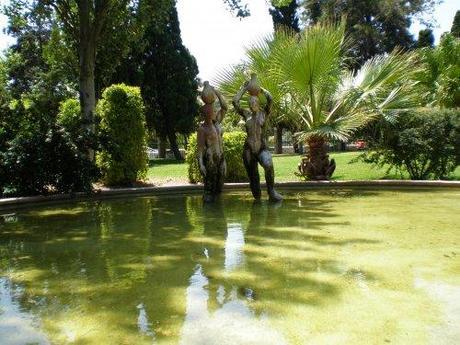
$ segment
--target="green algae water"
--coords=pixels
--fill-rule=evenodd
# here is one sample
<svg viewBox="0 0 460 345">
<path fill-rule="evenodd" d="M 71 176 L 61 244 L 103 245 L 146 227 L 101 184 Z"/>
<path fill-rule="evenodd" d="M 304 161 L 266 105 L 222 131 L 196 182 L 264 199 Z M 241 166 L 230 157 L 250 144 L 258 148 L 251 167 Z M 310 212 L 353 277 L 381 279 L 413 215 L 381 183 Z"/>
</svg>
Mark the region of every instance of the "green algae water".
<svg viewBox="0 0 460 345">
<path fill-rule="evenodd" d="M 56 205 L 15 212 L 0 212 L 0 344 L 354 344 L 460 344 L 460 190 L 404 189 L 326 189 L 298 193 L 286 191 L 283 204 L 255 203 L 247 193 L 225 194 L 220 203 L 203 207 L 200 196 L 145 197 Z"/>
</svg>

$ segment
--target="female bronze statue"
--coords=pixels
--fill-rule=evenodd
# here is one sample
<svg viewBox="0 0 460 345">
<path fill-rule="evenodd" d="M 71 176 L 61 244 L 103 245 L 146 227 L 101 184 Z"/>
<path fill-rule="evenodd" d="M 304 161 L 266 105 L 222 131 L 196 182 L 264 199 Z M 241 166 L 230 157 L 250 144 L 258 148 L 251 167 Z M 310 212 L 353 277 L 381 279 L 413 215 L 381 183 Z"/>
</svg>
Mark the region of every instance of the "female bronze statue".
<svg viewBox="0 0 460 345">
<path fill-rule="evenodd" d="M 226 173 L 226 165 L 223 148 L 223 132 L 221 124 L 227 110 L 227 105 L 220 92 L 216 90 L 206 81 L 201 95 L 202 100 L 205 104 L 202 106 L 201 111 L 205 120 L 201 123 L 197 133 L 198 161 L 199 166 L 204 182 L 204 193 L 203 200 L 206 202 L 212 202 L 221 193 Z M 220 104 L 220 110 L 216 112 L 214 108 L 214 103 L 217 97 Z"/>
<path fill-rule="evenodd" d="M 259 200 L 261 196 L 260 179 L 258 169 L 259 162 L 265 170 L 265 178 L 270 201 L 278 201 L 282 200 L 282 196 L 274 190 L 274 170 L 272 158 L 265 141 L 264 134 L 268 116 L 270 115 L 272 103 L 272 97 L 270 93 L 259 86 L 256 75 L 252 73 L 250 81 L 246 81 L 232 101 L 237 112 L 244 118 L 247 137 L 244 148 L 243 157 L 244 164 L 250 181 L 250 185 L 253 196 Z M 241 108 L 240 103 L 241 99 L 246 91 L 250 93 L 249 100 L 249 105 L 250 111 Z M 267 102 L 266 106 L 262 109 L 260 107 L 259 96 L 261 92 L 265 95 Z"/>
</svg>

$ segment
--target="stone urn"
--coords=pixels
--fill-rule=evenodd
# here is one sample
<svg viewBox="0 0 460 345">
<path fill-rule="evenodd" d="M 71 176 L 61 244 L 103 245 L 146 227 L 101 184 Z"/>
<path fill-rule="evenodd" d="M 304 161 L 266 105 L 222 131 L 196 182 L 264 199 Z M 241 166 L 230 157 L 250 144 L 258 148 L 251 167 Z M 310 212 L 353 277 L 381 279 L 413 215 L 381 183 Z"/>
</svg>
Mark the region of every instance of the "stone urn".
<svg viewBox="0 0 460 345">
<path fill-rule="evenodd" d="M 214 103 L 217 97 L 213 89 L 208 81 L 206 81 L 205 80 L 203 89 L 201 93 L 201 97 L 204 103 L 206 104 L 210 104 Z"/>
<path fill-rule="evenodd" d="M 247 89 L 250 95 L 253 96 L 258 96 L 261 91 L 261 90 L 257 76 L 255 73 L 251 73 L 251 78 L 247 86 Z"/>
</svg>

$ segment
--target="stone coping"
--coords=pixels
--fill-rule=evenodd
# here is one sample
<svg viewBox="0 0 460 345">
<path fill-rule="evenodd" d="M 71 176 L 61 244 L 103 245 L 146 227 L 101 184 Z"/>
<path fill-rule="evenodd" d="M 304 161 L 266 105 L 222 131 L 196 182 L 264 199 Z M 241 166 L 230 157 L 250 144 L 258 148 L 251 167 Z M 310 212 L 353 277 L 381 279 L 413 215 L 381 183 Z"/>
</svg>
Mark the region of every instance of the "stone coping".
<svg viewBox="0 0 460 345">
<path fill-rule="evenodd" d="M 88 201 L 130 196 L 153 195 L 163 195 L 196 194 L 202 192 L 203 185 L 178 185 L 176 186 L 140 187 L 126 188 L 106 189 L 98 190 L 91 194 L 84 193 L 66 194 L 61 194 L 45 196 L 39 196 L 8 198 L 0 199 L 0 211 L 6 210 L 10 210 L 42 204 L 57 203 L 68 201 Z M 281 190 L 306 190 L 314 188 L 322 188 L 365 187 L 375 188 L 382 187 L 431 187 L 460 188 L 460 181 L 423 181 L 401 180 L 351 180 L 349 181 L 319 181 L 291 182 L 277 183 L 276 187 Z M 239 190 L 245 190 L 249 191 L 249 183 L 229 183 L 224 185 L 224 191 Z M 260 184 L 264 187 L 264 183 Z"/>
</svg>

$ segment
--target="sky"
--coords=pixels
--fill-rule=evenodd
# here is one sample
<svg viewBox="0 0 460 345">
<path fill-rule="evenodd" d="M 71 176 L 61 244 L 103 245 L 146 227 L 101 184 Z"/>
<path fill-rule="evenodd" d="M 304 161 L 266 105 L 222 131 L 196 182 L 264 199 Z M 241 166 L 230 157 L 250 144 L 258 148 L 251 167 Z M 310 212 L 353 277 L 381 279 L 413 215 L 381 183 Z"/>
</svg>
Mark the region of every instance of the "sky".
<svg viewBox="0 0 460 345">
<path fill-rule="evenodd" d="M 229 65 L 239 62 L 244 55 L 244 48 L 250 45 L 254 40 L 269 34 L 273 31 L 273 27 L 266 0 L 247 0 L 252 15 L 244 19 L 235 18 L 228 10 L 222 0 L 178 0 L 177 4 L 182 34 L 182 38 L 185 45 L 197 59 L 200 72 L 199 76 L 203 80 L 213 80 L 217 73 Z M 460 0 L 446 0 L 436 7 L 433 17 L 437 23 L 433 30 L 437 43 L 441 34 L 446 31 L 450 31 L 455 13 L 460 9 Z M 15 41 L 3 33 L 6 23 L 6 18 L 0 14 L 0 52 L 8 46 Z M 425 27 L 415 22 L 410 29 L 416 37 L 419 30 Z M 0 4 L 4 5 L 9 0 L 0 0 Z"/>
</svg>

